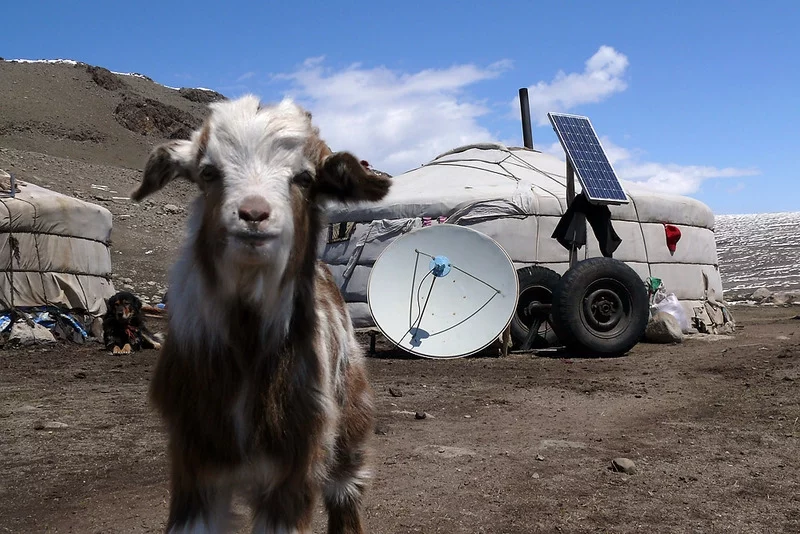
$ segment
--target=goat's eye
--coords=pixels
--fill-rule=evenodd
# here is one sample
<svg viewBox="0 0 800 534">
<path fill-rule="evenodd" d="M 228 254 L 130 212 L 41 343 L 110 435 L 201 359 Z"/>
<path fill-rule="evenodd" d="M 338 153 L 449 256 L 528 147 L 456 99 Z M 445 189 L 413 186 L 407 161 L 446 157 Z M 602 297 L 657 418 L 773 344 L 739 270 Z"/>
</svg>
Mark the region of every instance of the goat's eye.
<svg viewBox="0 0 800 534">
<path fill-rule="evenodd" d="M 311 184 L 313 180 L 313 177 L 309 171 L 304 171 L 294 176 L 292 182 L 300 187 L 304 188 L 308 188 Z"/>
<path fill-rule="evenodd" d="M 217 180 L 221 178 L 221 173 L 219 169 L 212 165 L 204 165 L 200 170 L 200 178 L 205 182 L 212 182 Z"/>
</svg>

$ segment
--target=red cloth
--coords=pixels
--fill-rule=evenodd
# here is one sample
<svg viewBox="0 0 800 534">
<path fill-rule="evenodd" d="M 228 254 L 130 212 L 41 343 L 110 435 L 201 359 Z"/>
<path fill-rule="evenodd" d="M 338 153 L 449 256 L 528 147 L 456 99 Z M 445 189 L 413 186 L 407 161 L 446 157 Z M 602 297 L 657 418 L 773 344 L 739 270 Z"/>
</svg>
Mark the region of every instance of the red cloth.
<svg viewBox="0 0 800 534">
<path fill-rule="evenodd" d="M 680 229 L 676 226 L 669 224 L 664 224 L 665 228 L 666 242 L 668 248 L 671 252 L 675 252 L 677 243 L 681 237 L 681 233 Z"/>
<path fill-rule="evenodd" d="M 127 335 L 130 342 L 133 342 L 136 338 L 136 337 L 138 330 L 135 326 L 131 325 L 127 325 L 125 329 L 126 331 L 126 335 Z"/>
</svg>

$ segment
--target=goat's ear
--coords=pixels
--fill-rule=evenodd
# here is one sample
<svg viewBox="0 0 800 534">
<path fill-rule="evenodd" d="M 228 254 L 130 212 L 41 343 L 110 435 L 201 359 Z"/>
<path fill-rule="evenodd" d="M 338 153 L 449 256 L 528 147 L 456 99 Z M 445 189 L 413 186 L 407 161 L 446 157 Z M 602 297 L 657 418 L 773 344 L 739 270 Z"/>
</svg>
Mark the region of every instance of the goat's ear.
<svg viewBox="0 0 800 534">
<path fill-rule="evenodd" d="M 388 192 L 391 185 L 391 179 L 372 173 L 352 154 L 345 152 L 338 152 L 325 157 L 316 170 L 315 192 L 320 198 L 336 200 L 342 202 L 373 201 L 381 200 Z"/>
<path fill-rule="evenodd" d="M 131 195 L 132 199 L 137 202 L 162 188 L 168 183 L 177 178 L 182 178 L 193 180 L 193 172 L 192 165 L 194 160 L 192 152 L 193 142 L 186 140 L 176 140 L 159 145 L 151 151 L 144 170 L 141 184 Z"/>
</svg>

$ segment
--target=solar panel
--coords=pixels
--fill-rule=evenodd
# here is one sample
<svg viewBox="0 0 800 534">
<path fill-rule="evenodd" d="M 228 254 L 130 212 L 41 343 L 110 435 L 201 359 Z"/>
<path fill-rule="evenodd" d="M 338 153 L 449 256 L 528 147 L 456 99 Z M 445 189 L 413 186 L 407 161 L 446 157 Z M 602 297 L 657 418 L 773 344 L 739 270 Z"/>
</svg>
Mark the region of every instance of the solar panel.
<svg viewBox="0 0 800 534">
<path fill-rule="evenodd" d="M 578 177 L 584 193 L 588 199 L 594 203 L 615 204 L 625 204 L 629 202 L 590 122 L 588 117 L 567 114 L 553 113 L 548 113 L 548 117 L 570 162 Z"/>
</svg>

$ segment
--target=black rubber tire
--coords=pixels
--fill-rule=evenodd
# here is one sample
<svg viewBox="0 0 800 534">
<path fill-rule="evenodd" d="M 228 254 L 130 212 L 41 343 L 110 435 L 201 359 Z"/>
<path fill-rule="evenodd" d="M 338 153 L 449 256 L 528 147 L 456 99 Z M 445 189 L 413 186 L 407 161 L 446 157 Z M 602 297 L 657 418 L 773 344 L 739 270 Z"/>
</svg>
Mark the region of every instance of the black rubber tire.
<svg viewBox="0 0 800 534">
<path fill-rule="evenodd" d="M 649 317 L 649 300 L 645 284 L 637 273 L 625 263 L 611 258 L 597 257 L 579 262 L 561 277 L 561 281 L 554 291 L 552 308 L 553 326 L 557 335 L 567 348 L 574 352 L 586 355 L 607 356 L 619 356 L 628 352 L 642 339 Z"/>
<path fill-rule="evenodd" d="M 510 324 L 512 343 L 515 348 L 520 348 L 528 335 L 531 319 L 527 307 L 534 301 L 545 303 L 552 303 L 552 295 L 562 277 L 554 271 L 540 266 L 530 266 L 517 269 L 519 284 L 519 295 L 518 304 Z M 548 315 L 548 320 L 543 322 L 531 348 L 543 348 L 559 344 L 558 338 L 552 328 L 552 320 Z"/>
</svg>

